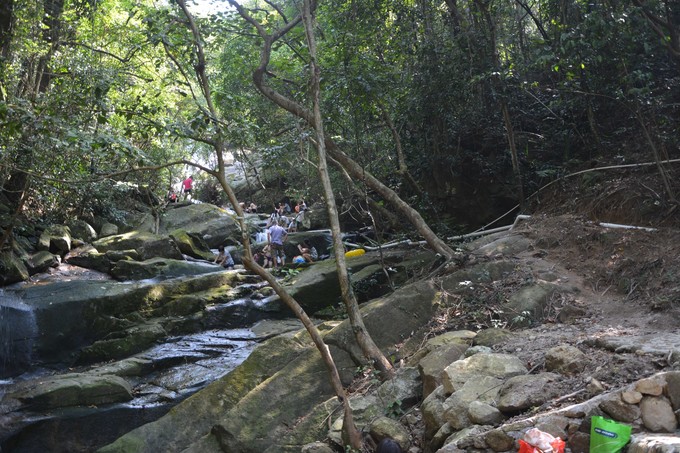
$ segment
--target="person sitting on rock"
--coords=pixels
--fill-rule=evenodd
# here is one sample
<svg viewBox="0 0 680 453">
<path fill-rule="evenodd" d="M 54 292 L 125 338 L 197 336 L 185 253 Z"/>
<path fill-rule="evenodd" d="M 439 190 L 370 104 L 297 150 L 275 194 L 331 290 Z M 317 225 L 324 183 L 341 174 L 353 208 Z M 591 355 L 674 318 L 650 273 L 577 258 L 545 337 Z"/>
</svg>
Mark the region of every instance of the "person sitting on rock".
<svg viewBox="0 0 680 453">
<path fill-rule="evenodd" d="M 227 269 L 234 269 L 234 262 L 230 252 L 224 248 L 221 244 L 218 248 L 218 254 L 215 259 L 214 263 L 218 264 Z"/>
<path fill-rule="evenodd" d="M 302 257 L 304 258 L 306 262 L 315 262 L 318 258 L 318 254 L 317 250 L 313 247 L 306 240 L 299 244 L 298 243 L 298 248 L 300 252 Z"/>
</svg>

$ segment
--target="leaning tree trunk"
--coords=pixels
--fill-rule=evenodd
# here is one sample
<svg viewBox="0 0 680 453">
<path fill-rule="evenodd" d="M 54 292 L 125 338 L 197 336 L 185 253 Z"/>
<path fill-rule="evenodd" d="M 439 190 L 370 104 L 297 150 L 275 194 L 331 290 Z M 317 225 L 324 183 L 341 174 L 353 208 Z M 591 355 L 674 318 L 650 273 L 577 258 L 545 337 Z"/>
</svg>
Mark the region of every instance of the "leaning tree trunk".
<svg viewBox="0 0 680 453">
<path fill-rule="evenodd" d="M 293 312 L 302 323 L 320 353 L 329 373 L 330 382 L 339 401 L 343 404 L 347 431 L 352 428 L 356 431 L 353 421 L 352 411 L 336 366 L 329 349 L 319 331 L 300 305 L 279 283 L 273 275 L 254 261 L 250 243 L 248 226 L 245 220 L 244 213 L 234 191 L 227 181 L 225 174 L 225 163 L 224 159 L 225 143 L 223 139 L 219 122 L 215 121 L 215 125 L 218 131 L 215 138 L 211 141 L 217 158 L 217 170 L 212 171 L 203 169 L 216 178 L 225 192 L 237 215 L 237 219 L 241 232 L 241 240 L 244 247 L 243 261 L 246 267 L 254 272 L 268 282 L 279 297 Z M 185 0 L 177 0 L 178 4 L 187 18 L 189 27 L 195 39 L 196 52 L 199 64 L 195 66 L 198 80 L 202 88 L 208 110 L 214 118 L 218 118 L 217 112 L 212 102 L 209 81 L 205 73 L 206 61 L 201 43 L 200 34 L 192 16 L 186 6 Z M 359 432 L 351 433 L 351 438 L 360 437 Z"/>
</svg>

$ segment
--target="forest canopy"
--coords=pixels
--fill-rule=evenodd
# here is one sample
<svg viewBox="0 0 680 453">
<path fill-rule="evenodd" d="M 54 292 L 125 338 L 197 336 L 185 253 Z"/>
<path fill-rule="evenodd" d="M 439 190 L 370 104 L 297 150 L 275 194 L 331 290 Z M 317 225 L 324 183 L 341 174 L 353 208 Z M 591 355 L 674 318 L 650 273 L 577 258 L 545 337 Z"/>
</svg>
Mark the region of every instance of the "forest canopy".
<svg viewBox="0 0 680 453">
<path fill-rule="evenodd" d="M 418 209 L 435 229 L 444 234 L 465 226 L 480 226 L 517 205 L 543 185 L 567 173 L 597 166 L 643 162 L 657 162 L 660 203 L 675 203 L 668 166 L 660 162 L 677 157 L 680 96 L 680 4 L 670 0 L 555 0 L 337 1 L 318 2 L 316 24 L 322 112 L 327 136 L 347 155 Z M 40 221 L 58 221 L 86 215 L 117 216 L 112 200 L 121 195 L 120 183 L 133 184 L 162 199 L 170 186 L 197 170 L 186 164 L 196 162 L 208 169 L 218 168 L 210 149 L 218 133 L 241 167 L 257 173 L 246 195 L 264 204 L 271 193 L 321 199 L 315 168 L 314 135 L 308 123 L 271 103 L 253 84 L 253 72 L 260 63 L 263 40 L 254 27 L 226 3 L 209 14 L 194 14 L 206 60 L 197 59 L 197 43 L 178 4 L 140 0 L 7 0 L 0 8 L 0 184 L 5 204 L 15 212 Z M 238 4 L 268 32 L 287 29 L 272 45 L 265 84 L 302 106 L 311 107 L 309 76 L 310 57 L 302 25 L 290 23 L 300 13 L 301 1 L 243 1 Z M 380 198 L 359 181 L 333 171 L 333 187 L 346 210 Z M 204 200 L 224 204 L 224 197 L 208 179 L 200 186 Z M 208 94 L 196 75 L 208 77 L 212 89 Z M 209 98 L 219 117 L 206 105 Z"/>
</svg>

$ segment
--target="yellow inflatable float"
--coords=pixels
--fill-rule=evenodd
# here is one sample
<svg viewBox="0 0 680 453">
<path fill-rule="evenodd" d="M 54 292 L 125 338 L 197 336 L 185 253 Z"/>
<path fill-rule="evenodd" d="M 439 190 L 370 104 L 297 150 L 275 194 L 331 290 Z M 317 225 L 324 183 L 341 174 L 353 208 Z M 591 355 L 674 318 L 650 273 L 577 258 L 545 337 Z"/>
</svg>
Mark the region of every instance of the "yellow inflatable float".
<svg viewBox="0 0 680 453">
<path fill-rule="evenodd" d="M 363 249 L 354 249 L 356 250 L 352 250 L 345 253 L 345 257 L 348 258 L 364 255 L 367 252 Z"/>
</svg>

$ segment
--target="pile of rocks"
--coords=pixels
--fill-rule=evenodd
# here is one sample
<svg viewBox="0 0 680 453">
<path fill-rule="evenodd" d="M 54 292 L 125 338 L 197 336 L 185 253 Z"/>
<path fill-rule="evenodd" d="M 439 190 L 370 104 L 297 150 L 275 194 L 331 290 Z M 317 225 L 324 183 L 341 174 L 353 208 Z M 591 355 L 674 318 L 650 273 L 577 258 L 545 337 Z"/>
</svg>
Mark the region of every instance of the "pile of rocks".
<svg viewBox="0 0 680 453">
<path fill-rule="evenodd" d="M 489 347 L 476 345 L 475 332 L 457 331 L 431 338 L 414 358 L 417 367 L 402 369 L 397 380 L 400 384 L 388 383 L 392 389 L 404 387 L 405 379 L 410 376 L 411 385 L 421 385 L 424 399 L 419 408 L 425 427 L 423 450 L 440 453 L 452 453 L 466 451 L 518 451 L 518 441 L 528 429 L 535 428 L 565 440 L 567 448 L 574 453 L 589 451 L 592 416 L 600 416 L 630 425 L 633 433 L 628 451 L 678 452 L 680 447 L 680 435 L 677 431 L 680 418 L 680 371 L 668 371 L 642 379 L 616 391 L 605 392 L 604 387 L 593 379 L 584 390 L 592 396 L 588 400 L 562 408 L 536 413 L 547 402 L 566 399 L 560 384 L 564 377 L 579 369 L 584 354 L 573 346 L 561 345 L 546 351 L 545 371 L 534 374 L 515 355 L 495 353 Z M 391 437 L 399 441 L 406 450 L 411 447 L 407 426 L 386 422 L 385 417 L 377 417 L 367 423 L 365 429 L 374 434 L 374 438 Z M 405 399 L 419 389 L 411 389 L 381 400 L 390 401 Z M 355 400 L 359 421 L 367 418 L 361 408 L 369 405 L 359 402 L 370 397 L 364 396 Z M 419 378 L 415 380 L 409 370 L 419 370 Z M 341 424 L 337 421 L 335 434 L 331 438 L 338 437 Z"/>
</svg>

